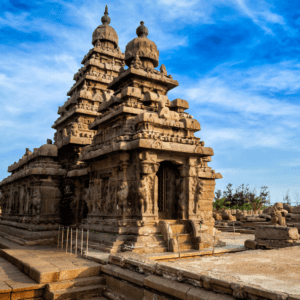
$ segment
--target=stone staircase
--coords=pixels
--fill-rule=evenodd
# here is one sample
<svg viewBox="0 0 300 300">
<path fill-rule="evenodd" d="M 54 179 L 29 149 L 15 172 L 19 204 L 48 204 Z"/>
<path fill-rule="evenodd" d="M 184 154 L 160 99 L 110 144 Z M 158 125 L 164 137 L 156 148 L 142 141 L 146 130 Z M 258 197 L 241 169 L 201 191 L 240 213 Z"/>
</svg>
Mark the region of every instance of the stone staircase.
<svg viewBox="0 0 300 300">
<path fill-rule="evenodd" d="M 103 277 L 99 276 L 91 276 L 93 277 L 78 278 L 71 280 L 62 281 L 56 282 L 52 282 L 47 285 L 43 298 L 46 300 L 73 300 L 90 299 L 94 300 L 105 299 L 107 298 L 102 297 L 103 293 L 105 289 L 105 281 Z"/>
<path fill-rule="evenodd" d="M 189 227 L 188 224 L 179 220 L 165 220 L 161 222 L 162 233 L 163 231 L 164 233 L 164 237 L 167 244 L 169 240 L 169 251 L 172 252 L 184 251 L 188 250 L 192 250 L 196 249 L 193 243 L 193 236 L 192 232 Z"/>
</svg>

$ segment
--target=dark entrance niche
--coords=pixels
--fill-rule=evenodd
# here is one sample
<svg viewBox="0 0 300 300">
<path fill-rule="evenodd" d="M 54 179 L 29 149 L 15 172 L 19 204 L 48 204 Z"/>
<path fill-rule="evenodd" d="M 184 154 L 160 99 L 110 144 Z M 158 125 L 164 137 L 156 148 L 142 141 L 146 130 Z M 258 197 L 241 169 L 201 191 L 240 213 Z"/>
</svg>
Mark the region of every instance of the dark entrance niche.
<svg viewBox="0 0 300 300">
<path fill-rule="evenodd" d="M 168 161 L 162 161 L 160 165 L 159 169 L 157 173 L 158 181 L 158 211 L 160 219 L 179 219 L 178 212 L 178 193 L 176 190 L 176 179 L 178 179 L 180 175 L 179 173 L 178 166 Z"/>
</svg>

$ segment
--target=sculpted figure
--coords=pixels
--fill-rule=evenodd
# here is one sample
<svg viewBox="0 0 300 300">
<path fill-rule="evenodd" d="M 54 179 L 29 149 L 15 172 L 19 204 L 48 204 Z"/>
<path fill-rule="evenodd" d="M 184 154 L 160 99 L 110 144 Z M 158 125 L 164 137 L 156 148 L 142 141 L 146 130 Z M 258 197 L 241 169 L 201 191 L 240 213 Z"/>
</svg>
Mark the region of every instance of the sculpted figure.
<svg viewBox="0 0 300 300">
<path fill-rule="evenodd" d="M 167 75 L 167 71 L 166 68 L 164 64 L 162 64 L 160 68 L 160 72 L 164 75 Z"/>
<path fill-rule="evenodd" d="M 96 92 L 93 97 L 94 102 L 95 101 L 99 101 L 101 103 L 103 100 L 103 98 L 101 94 L 102 93 Z"/>
<path fill-rule="evenodd" d="M 27 189 L 26 194 L 26 201 L 25 205 L 24 210 L 25 213 L 29 213 L 30 198 L 30 194 L 29 189 Z"/>
<path fill-rule="evenodd" d="M 120 189 L 117 194 L 118 206 L 120 207 L 121 215 L 126 209 L 127 205 L 128 189 L 128 185 L 125 181 L 121 183 L 120 188 Z"/>
<path fill-rule="evenodd" d="M 176 189 L 178 193 L 178 207 L 182 214 L 182 217 L 184 217 L 184 214 L 186 210 L 186 203 L 184 195 L 184 192 L 182 188 L 182 178 L 178 178 L 177 180 L 176 178 Z"/>
<path fill-rule="evenodd" d="M 136 54 L 135 59 L 132 61 L 131 66 L 134 68 L 139 69 L 143 68 L 143 65 L 141 60 L 140 59 L 138 54 Z"/>
<path fill-rule="evenodd" d="M 111 185 L 110 180 L 109 180 L 106 187 L 106 191 L 105 204 L 105 212 L 107 213 L 111 213 L 112 205 L 111 189 Z"/>
<path fill-rule="evenodd" d="M 41 200 L 41 196 L 40 189 L 38 188 L 36 188 L 33 193 L 32 200 L 32 206 L 33 214 L 39 214 L 40 212 Z"/>
<path fill-rule="evenodd" d="M 158 103 L 158 114 L 160 118 L 170 119 L 179 120 L 179 114 L 177 112 L 171 111 L 169 109 L 166 105 L 165 101 L 161 99 Z"/>
<path fill-rule="evenodd" d="M 89 92 L 86 84 L 85 82 L 81 91 L 80 89 L 80 97 L 82 98 L 86 98 L 91 99 L 92 97 L 90 90 Z"/>
<path fill-rule="evenodd" d="M 285 218 L 288 212 L 287 211 L 283 209 L 283 203 L 279 202 L 276 202 L 272 208 L 271 215 L 271 224 L 273 225 L 286 226 L 286 222 Z"/>
<path fill-rule="evenodd" d="M 145 175 L 141 181 L 140 180 L 139 195 L 139 200 L 141 208 L 141 212 L 144 213 L 146 213 L 147 212 L 148 204 L 150 201 L 150 192 L 148 184 L 148 177 L 146 176 Z"/>
<path fill-rule="evenodd" d="M 101 47 L 101 41 L 98 39 L 95 44 L 95 47 Z"/>
<path fill-rule="evenodd" d="M 113 91 L 111 90 L 106 90 L 108 91 L 104 91 L 103 94 L 104 98 L 103 96 L 104 99 L 104 102 L 106 102 L 110 100 L 113 94 Z"/>
<path fill-rule="evenodd" d="M 197 178 L 196 188 L 195 203 L 196 201 L 195 206 L 195 214 L 200 208 L 200 202 L 202 194 L 203 188 L 203 181 L 199 178 Z"/>
<path fill-rule="evenodd" d="M 72 122 L 74 123 L 71 123 L 71 127 L 70 131 L 72 136 L 78 136 L 78 124 L 76 122 Z"/>
</svg>

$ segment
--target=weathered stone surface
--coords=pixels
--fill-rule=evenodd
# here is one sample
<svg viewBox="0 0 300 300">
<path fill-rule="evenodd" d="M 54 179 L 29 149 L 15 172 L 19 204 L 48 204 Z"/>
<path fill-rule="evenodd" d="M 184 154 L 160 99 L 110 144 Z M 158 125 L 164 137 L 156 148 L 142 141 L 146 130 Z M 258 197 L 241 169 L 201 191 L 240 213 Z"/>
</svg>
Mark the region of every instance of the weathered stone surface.
<svg viewBox="0 0 300 300">
<path fill-rule="evenodd" d="M 104 276 L 106 285 L 113 291 L 120 293 L 125 296 L 132 298 L 130 299 L 138 300 L 143 299 L 144 293 L 144 289 L 140 287 L 137 287 L 125 281 L 120 280 L 107 275 L 102 275 Z"/>
<path fill-rule="evenodd" d="M 257 226 L 255 229 L 255 239 L 263 239 L 282 240 L 298 240 L 299 236 L 297 228 L 277 226 Z"/>
<path fill-rule="evenodd" d="M 244 242 L 244 246 L 248 249 L 252 249 L 252 250 L 256 249 L 257 242 L 253 240 L 247 240 Z"/>
<path fill-rule="evenodd" d="M 235 298 L 229 295 L 221 294 L 214 293 L 214 292 L 199 288 L 191 288 L 187 293 L 187 300 L 224 300 L 234 300 Z"/>
<path fill-rule="evenodd" d="M 150 275 L 144 279 L 144 286 L 150 288 L 154 289 L 172 296 L 176 297 L 180 299 L 186 299 L 186 294 L 191 287 L 187 284 L 181 283 L 167 279 L 159 277 L 160 276 Z"/>
</svg>

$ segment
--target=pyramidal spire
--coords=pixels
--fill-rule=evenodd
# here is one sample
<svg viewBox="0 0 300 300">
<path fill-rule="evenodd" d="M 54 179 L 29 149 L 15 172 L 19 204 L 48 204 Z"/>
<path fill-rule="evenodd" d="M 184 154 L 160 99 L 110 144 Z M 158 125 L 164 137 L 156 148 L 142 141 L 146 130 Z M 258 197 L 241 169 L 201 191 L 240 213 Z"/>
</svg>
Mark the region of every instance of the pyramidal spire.
<svg viewBox="0 0 300 300">
<path fill-rule="evenodd" d="M 108 15 L 108 6 L 106 5 L 105 9 L 104 16 L 102 16 L 101 21 L 103 25 L 109 25 L 111 21 L 110 17 Z"/>
</svg>

